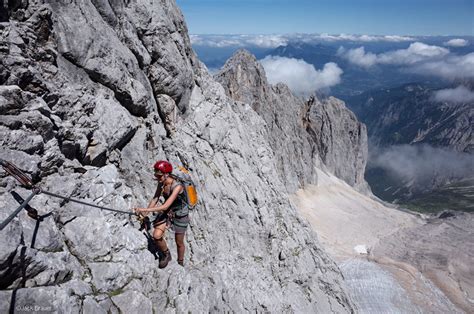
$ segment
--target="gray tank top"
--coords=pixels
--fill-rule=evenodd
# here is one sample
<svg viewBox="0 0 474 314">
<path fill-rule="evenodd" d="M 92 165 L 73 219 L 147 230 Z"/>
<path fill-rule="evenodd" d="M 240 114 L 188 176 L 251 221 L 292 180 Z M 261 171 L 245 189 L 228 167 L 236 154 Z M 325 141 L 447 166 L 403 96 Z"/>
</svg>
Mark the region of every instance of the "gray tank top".
<svg viewBox="0 0 474 314">
<path fill-rule="evenodd" d="M 189 210 L 186 199 L 185 190 L 183 189 L 184 190 L 180 192 L 175 200 L 171 205 L 169 209 L 170 210 L 174 212 L 177 218 L 183 217 L 189 214 Z M 178 181 L 175 179 L 171 186 L 170 191 L 168 196 L 164 192 L 163 194 L 164 199 L 165 197 L 165 202 L 170 196 L 175 188 L 180 185 L 184 188 L 183 184 Z"/>
</svg>

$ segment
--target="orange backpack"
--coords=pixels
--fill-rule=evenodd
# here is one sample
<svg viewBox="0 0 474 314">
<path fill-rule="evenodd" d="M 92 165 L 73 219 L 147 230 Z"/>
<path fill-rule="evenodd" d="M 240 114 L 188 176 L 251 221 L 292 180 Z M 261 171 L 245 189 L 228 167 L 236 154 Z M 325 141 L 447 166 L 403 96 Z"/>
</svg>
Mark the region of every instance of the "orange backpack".
<svg viewBox="0 0 474 314">
<path fill-rule="evenodd" d="M 181 166 L 180 166 L 176 168 L 171 176 L 177 180 L 181 183 L 182 183 L 185 189 L 186 199 L 187 204 L 190 210 L 194 209 L 196 206 L 198 202 L 198 197 L 195 185 L 192 179 L 188 170 Z"/>
</svg>

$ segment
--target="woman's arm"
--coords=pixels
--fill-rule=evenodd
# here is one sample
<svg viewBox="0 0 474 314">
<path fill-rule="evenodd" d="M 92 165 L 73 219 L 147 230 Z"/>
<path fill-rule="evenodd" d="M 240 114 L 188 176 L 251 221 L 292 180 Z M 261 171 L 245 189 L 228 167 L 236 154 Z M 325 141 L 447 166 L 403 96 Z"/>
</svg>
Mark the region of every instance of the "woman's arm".
<svg viewBox="0 0 474 314">
<path fill-rule="evenodd" d="M 156 206 L 161 195 L 162 189 L 162 184 L 158 183 L 154 196 L 149 203 L 147 207 L 147 208 L 151 208 Z"/>
</svg>

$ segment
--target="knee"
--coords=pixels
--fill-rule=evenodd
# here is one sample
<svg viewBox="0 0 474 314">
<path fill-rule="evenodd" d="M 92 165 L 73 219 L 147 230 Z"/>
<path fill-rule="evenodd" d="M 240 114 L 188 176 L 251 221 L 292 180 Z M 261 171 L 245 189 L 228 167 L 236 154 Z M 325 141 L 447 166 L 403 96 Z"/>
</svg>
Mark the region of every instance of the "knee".
<svg viewBox="0 0 474 314">
<path fill-rule="evenodd" d="M 155 232 L 153 235 L 153 239 L 156 241 L 162 241 L 164 236 L 164 233 L 160 232 Z"/>
<path fill-rule="evenodd" d="M 175 241 L 178 248 L 182 248 L 186 245 L 184 245 L 184 241 L 182 240 L 176 239 L 176 241 Z"/>
</svg>

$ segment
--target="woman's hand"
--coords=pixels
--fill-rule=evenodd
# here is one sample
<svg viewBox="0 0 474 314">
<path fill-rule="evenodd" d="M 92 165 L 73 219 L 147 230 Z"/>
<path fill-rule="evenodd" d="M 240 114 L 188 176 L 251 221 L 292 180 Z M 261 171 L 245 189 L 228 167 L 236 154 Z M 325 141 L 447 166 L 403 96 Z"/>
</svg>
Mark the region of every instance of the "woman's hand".
<svg viewBox="0 0 474 314">
<path fill-rule="evenodd" d="M 133 211 L 138 214 L 145 214 L 146 216 L 147 212 L 147 209 L 145 208 L 137 208 L 139 207 L 135 208 L 134 207 Z"/>
</svg>

